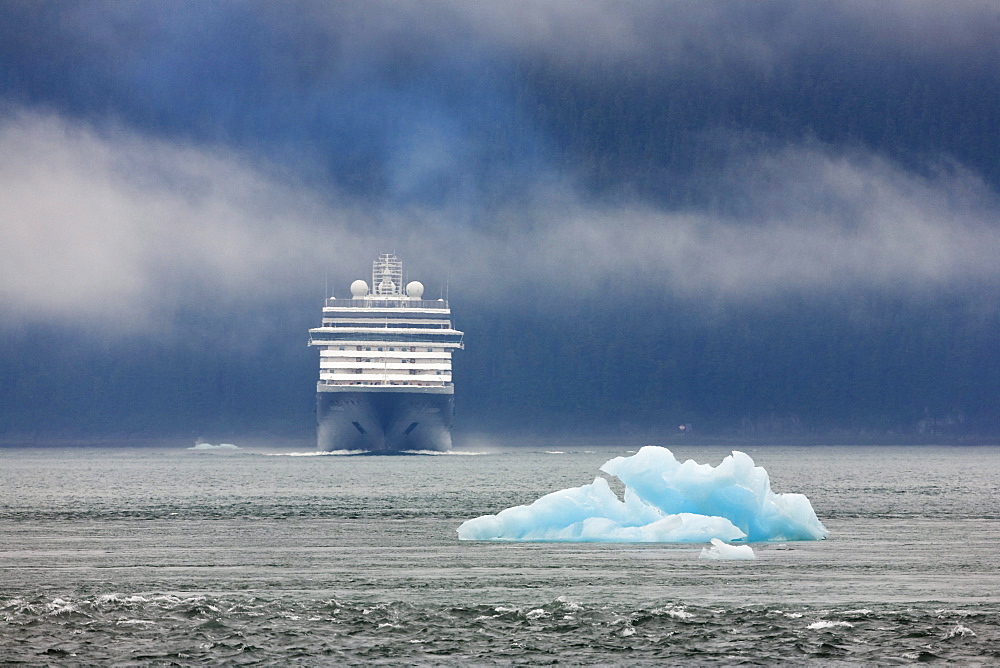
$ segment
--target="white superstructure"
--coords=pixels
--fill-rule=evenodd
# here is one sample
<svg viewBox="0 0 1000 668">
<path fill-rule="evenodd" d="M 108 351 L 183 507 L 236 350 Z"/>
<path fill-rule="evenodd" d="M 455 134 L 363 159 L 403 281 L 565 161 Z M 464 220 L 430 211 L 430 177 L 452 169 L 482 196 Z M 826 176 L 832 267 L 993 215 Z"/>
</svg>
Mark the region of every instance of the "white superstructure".
<svg viewBox="0 0 1000 668">
<path fill-rule="evenodd" d="M 453 393 L 451 352 L 463 347 L 462 332 L 454 329 L 448 304 L 444 299 L 428 300 L 423 298 L 424 286 L 416 280 L 404 285 L 402 262 L 393 254 L 382 254 L 373 263 L 371 288 L 364 280 L 353 281 L 350 299 L 328 298 L 323 309 L 322 326 L 310 330 L 309 344 L 320 348 L 318 392 L 379 391 Z"/>
</svg>

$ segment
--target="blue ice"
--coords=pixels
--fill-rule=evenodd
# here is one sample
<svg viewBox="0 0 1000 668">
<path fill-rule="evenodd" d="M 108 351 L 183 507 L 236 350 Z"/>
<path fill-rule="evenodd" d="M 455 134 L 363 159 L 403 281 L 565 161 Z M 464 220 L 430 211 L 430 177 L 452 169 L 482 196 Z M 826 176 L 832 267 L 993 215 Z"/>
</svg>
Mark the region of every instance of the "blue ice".
<svg viewBox="0 0 1000 668">
<path fill-rule="evenodd" d="M 593 483 L 548 494 L 529 505 L 515 507 L 466 521 L 457 530 L 461 540 L 652 542 L 710 542 L 713 538 L 725 541 L 763 542 L 768 541 L 816 540 L 828 537 L 828 532 L 817 517 L 807 497 L 801 494 L 775 494 L 771 489 L 767 472 L 744 453 L 735 451 L 715 467 L 690 460 L 680 463 L 668 448 L 647 445 L 632 456 L 610 459 L 600 470 L 616 477 L 625 485 L 624 500 L 618 498 L 604 477 L 597 477 Z"/>
</svg>

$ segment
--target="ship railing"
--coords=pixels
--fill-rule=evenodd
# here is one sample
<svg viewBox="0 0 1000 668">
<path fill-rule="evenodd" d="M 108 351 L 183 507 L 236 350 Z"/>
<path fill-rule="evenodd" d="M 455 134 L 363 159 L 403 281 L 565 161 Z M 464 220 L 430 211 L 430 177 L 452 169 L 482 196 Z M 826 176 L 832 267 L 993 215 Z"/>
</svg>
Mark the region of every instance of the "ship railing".
<svg viewBox="0 0 1000 668">
<path fill-rule="evenodd" d="M 371 380 L 357 381 L 337 381 L 321 379 L 317 382 L 321 385 L 339 387 L 354 387 L 358 386 L 367 387 L 451 387 L 455 385 L 452 381 L 436 381 L 432 380 L 428 381 L 375 381 Z"/>
<path fill-rule="evenodd" d="M 417 300 L 400 297 L 396 298 L 380 296 L 376 298 L 346 299 L 339 299 L 329 298 L 326 306 L 335 306 L 345 308 L 366 308 L 370 309 L 387 308 L 409 308 L 432 309 L 448 309 L 448 301 L 443 299 L 435 300 Z"/>
</svg>

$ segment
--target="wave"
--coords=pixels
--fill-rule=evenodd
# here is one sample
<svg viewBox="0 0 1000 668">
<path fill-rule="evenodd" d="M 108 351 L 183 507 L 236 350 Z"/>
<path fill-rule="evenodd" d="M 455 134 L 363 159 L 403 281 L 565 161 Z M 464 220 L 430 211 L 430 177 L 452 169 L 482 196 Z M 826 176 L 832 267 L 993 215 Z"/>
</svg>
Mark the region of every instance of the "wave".
<svg viewBox="0 0 1000 668">
<path fill-rule="evenodd" d="M 317 451 L 295 452 L 273 453 L 258 453 L 266 456 L 314 457 L 321 456 L 350 456 L 373 455 L 381 454 L 366 450 L 336 450 L 332 451 Z M 450 451 L 408 450 L 393 454 L 424 456 L 476 456 L 488 454 L 483 452 L 461 451 L 454 450 Z"/>
<path fill-rule="evenodd" d="M 265 456 L 309 457 L 336 456 L 352 456 L 369 454 L 369 451 L 363 450 L 336 450 L 332 451 L 317 451 L 295 452 L 269 453 L 256 453 Z"/>
<path fill-rule="evenodd" d="M 893 662 L 904 656 L 935 660 L 981 662 L 997 655 L 991 643 L 1000 629 L 996 608 L 946 612 L 917 607 L 860 609 L 780 609 L 764 606 L 692 605 L 674 601 L 632 606 L 583 601 L 564 596 L 535 602 L 462 604 L 447 600 L 411 602 L 333 599 L 326 596 L 265 596 L 250 594 L 172 594 L 111 592 L 84 596 L 40 594 L 0 598 L 0 652 L 9 663 L 49 663 L 59 656 L 83 664 L 136 663 L 238 663 L 248 660 L 258 663 L 325 663 L 334 655 L 343 663 L 437 663 L 443 655 L 455 663 L 535 663 L 557 660 L 568 663 L 727 662 L 736 657 L 749 663 L 846 661 L 864 663 Z"/>
<path fill-rule="evenodd" d="M 447 451 L 412 450 L 407 450 L 402 453 L 409 455 L 434 456 L 479 456 L 489 454 L 484 452 L 466 451 L 453 450 Z"/>
</svg>

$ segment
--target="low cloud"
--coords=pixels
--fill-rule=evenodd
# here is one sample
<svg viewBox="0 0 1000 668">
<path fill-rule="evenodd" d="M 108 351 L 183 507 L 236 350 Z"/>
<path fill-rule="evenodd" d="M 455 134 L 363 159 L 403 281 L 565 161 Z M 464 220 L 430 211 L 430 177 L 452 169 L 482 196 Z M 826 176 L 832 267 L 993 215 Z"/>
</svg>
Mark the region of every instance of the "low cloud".
<svg viewBox="0 0 1000 668">
<path fill-rule="evenodd" d="M 306 186 L 248 156 L 225 150 L 150 139 L 123 131 L 99 131 L 54 115 L 24 111 L 0 122 L 0 309 L 6 321 L 65 322 L 127 332 L 167 324 L 178 309 L 211 302 L 219 309 L 253 308 L 315 292 L 326 270 L 343 282 L 364 274 L 376 253 L 394 249 L 407 263 L 413 276 L 431 284 L 449 273 L 454 292 L 488 301 L 524 294 L 613 296 L 654 289 L 689 298 L 756 299 L 814 290 L 866 289 L 929 292 L 969 282 L 994 285 L 1000 280 L 1000 206 L 995 195 L 974 176 L 954 166 L 918 175 L 874 155 L 795 146 L 747 154 L 719 175 L 718 189 L 740 204 L 715 210 L 667 210 L 642 202 L 594 202 L 551 174 L 516 207 L 484 212 L 456 206 L 399 210 L 357 201 Z"/>
<path fill-rule="evenodd" d="M 817 148 L 787 147 L 779 150 L 745 155 L 738 166 L 718 174 L 717 191 L 730 199 L 740 199 L 738 211 L 666 211 L 639 203 L 610 207 L 580 203 L 551 210 L 545 228 L 522 239 L 515 252 L 501 252 L 496 265 L 518 266 L 525 276 L 550 274 L 549 279 L 596 285 L 614 276 L 622 290 L 637 291 L 650 284 L 682 297 L 735 299 L 766 298 L 815 290 L 869 289 L 891 291 L 929 292 L 966 283 L 995 282 L 1000 276 L 999 199 L 977 177 L 953 166 L 930 175 L 912 174 L 884 160 L 864 153 L 833 153 Z"/>
<path fill-rule="evenodd" d="M 289 183 L 231 152 L 147 139 L 124 132 L 100 132 L 55 116 L 24 113 L 0 124 L 0 229 L 4 240 L 0 248 L 0 298 L 8 317 L 110 325 L 133 329 L 160 318 L 207 293 L 237 303 L 272 298 L 298 290 L 293 280 L 321 257 L 351 257 L 355 235 L 346 218 L 351 211 L 330 206 L 316 194 Z"/>
<path fill-rule="evenodd" d="M 943 3 L 930 0 L 887 0 L 877 3 L 860 0 L 806 3 L 784 0 L 740 5 L 719 1 L 691 2 L 675 1 L 616 3 L 599 0 L 516 0 L 500 3 L 472 0 L 442 0 L 418 3 L 383 2 L 378 10 L 306 0 L 296 6 L 300 11 L 275 10 L 267 3 L 258 6 L 268 22 L 301 24 L 337 38 L 343 60 L 353 61 L 357 57 L 378 59 L 385 46 L 407 44 L 417 55 L 436 50 L 511 52 L 528 58 L 543 56 L 566 62 L 606 63 L 617 60 L 654 67 L 675 66 L 709 69 L 736 65 L 769 68 L 819 43 L 835 51 L 855 51 L 863 55 L 883 50 L 903 50 L 937 59 L 964 53 L 973 58 L 995 50 L 1000 10 L 989 0 Z"/>
</svg>

